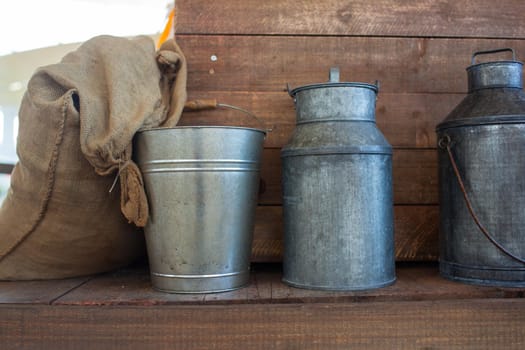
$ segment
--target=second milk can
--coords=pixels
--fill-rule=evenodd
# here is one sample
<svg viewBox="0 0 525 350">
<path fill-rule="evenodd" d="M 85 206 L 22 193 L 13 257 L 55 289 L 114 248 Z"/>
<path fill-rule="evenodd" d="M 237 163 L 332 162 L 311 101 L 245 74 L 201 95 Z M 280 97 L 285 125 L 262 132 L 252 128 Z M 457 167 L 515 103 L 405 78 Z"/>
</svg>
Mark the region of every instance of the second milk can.
<svg viewBox="0 0 525 350">
<path fill-rule="evenodd" d="M 282 167 L 284 230 L 283 282 L 293 286 L 311 289 L 334 290 L 360 290 L 382 287 L 395 282 L 392 182 L 392 148 L 375 124 L 375 105 L 378 85 L 354 82 L 339 82 L 339 68 L 331 68 L 329 82 L 298 87 L 290 91 L 296 105 L 296 127 L 290 141 L 281 151 Z"/>
<path fill-rule="evenodd" d="M 484 285 L 525 287 L 525 97 L 522 79 L 522 63 L 516 60 L 513 49 L 499 49 L 473 53 L 471 66 L 467 67 L 469 93 L 437 127 L 440 177 L 440 271 L 443 276 L 453 280 Z M 497 53 L 501 51 L 512 51 L 512 60 L 501 60 L 479 63 L 475 62 L 477 56 Z"/>
</svg>

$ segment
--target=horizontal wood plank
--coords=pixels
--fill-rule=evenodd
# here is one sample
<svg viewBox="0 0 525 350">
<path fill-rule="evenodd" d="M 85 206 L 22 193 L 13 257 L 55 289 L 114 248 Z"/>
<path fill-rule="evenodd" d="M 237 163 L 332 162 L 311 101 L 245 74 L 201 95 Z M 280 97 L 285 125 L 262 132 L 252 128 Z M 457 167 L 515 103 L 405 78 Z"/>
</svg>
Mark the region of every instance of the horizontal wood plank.
<svg viewBox="0 0 525 350">
<path fill-rule="evenodd" d="M 394 204 L 438 204 L 438 174 L 437 151 L 434 149 L 394 149 L 393 156 L 393 169 L 392 176 L 393 180 Z M 259 200 L 259 204 L 268 205 L 277 205 L 282 204 L 282 186 L 281 188 L 282 161 L 280 157 L 280 149 L 266 148 L 263 153 L 263 157 L 261 167 L 261 177 L 263 182 L 263 186 Z"/>
<path fill-rule="evenodd" d="M 31 304 L 50 304 L 55 300 L 72 290 L 80 286 L 92 278 L 93 277 L 82 277 L 56 280 L 34 281 L 0 281 L 0 304 L 22 304 L 26 303 Z"/>
<path fill-rule="evenodd" d="M 451 281 L 440 277 L 437 263 L 399 263 L 396 269 L 396 282 L 390 286 L 363 291 L 331 291 L 309 290 L 292 287 L 282 282 L 282 264 L 253 264 L 250 274 L 252 278 L 248 286 L 229 292 L 198 294 L 180 294 L 155 291 L 151 284 L 147 264 L 97 276 L 85 284 L 56 300 L 52 305 L 105 306 L 201 305 L 236 304 L 307 303 L 366 303 L 380 301 L 397 301 L 444 300 L 476 298 L 480 299 L 497 298 L 520 298 L 520 290 L 475 286 Z M 27 291 L 20 287 L 19 294 L 28 295 Z"/>
<path fill-rule="evenodd" d="M 372 3 L 366 0 L 324 0 L 320 2 L 315 0 L 297 1 L 269 0 L 263 1 L 251 0 L 177 1 L 178 14 L 176 30 L 180 34 L 194 33 L 205 34 L 294 35 L 341 35 L 364 36 L 419 36 L 434 37 L 523 38 L 525 34 L 525 26 L 522 15 L 525 11 L 525 3 L 518 0 L 505 0 L 498 2 L 488 0 L 440 1 L 427 0 L 414 2 L 399 0 L 376 0 Z"/>
<path fill-rule="evenodd" d="M 479 348 L 493 343 L 509 349 L 522 347 L 525 304 L 522 289 L 475 286 L 446 280 L 439 275 L 437 263 L 413 264 L 396 265 L 397 282 L 387 287 L 363 291 L 334 292 L 293 288 L 281 282 L 281 264 L 254 264 L 251 273 L 252 279 L 247 287 L 232 292 L 192 295 L 162 293 L 152 289 L 147 265 L 139 265 L 96 276 L 85 283 L 57 298 L 49 305 L 30 304 L 35 295 L 23 282 L 12 282 L 13 290 L 17 289 L 23 304 L 11 303 L 0 305 L 0 335 L 3 349 L 34 348 L 111 348 L 142 349 L 167 347 L 206 349 L 211 344 L 216 348 L 290 348 L 291 343 L 307 350 L 312 344 L 317 348 L 347 348 L 351 345 L 360 348 L 411 348 L 415 344 L 418 349 L 423 344 L 428 348 L 448 348 L 461 344 L 461 348 Z M 499 328 L 503 323 L 506 333 Z"/>
<path fill-rule="evenodd" d="M 195 293 L 183 294 L 175 294 L 156 291 L 152 287 L 148 264 L 140 264 L 105 274 L 97 276 L 84 285 L 54 301 L 53 305 L 76 305 L 89 306 L 126 305 L 141 306 L 164 305 L 185 305 L 253 303 L 265 302 L 271 299 L 271 284 L 261 285 L 257 283 L 257 274 L 251 273 L 249 286 L 230 292 L 202 294 Z M 494 295 L 502 295 L 495 291 Z"/>
<path fill-rule="evenodd" d="M 193 93 L 211 91 L 263 91 L 284 92 L 287 83 L 294 87 L 306 84 L 326 82 L 329 68 L 333 66 L 340 67 L 342 81 L 352 81 L 372 83 L 379 79 L 381 87 L 379 93 L 465 93 L 467 89 L 467 75 L 465 69 L 470 63 L 472 52 L 503 47 L 511 47 L 516 49 L 518 59 L 525 55 L 525 40 L 406 38 L 382 37 L 306 37 L 284 36 L 233 36 L 178 35 L 177 39 L 188 61 L 188 90 Z M 482 57 L 482 61 L 508 58 L 507 54 Z"/>
<path fill-rule="evenodd" d="M 396 205 L 394 210 L 395 255 L 397 261 L 430 261 L 437 260 L 439 253 L 438 235 L 439 221 L 439 206 L 412 206 Z M 278 262 L 282 260 L 283 248 L 283 222 L 281 206 L 258 206 L 256 213 L 256 220 L 252 250 L 252 262 Z"/>
<path fill-rule="evenodd" d="M 525 345 L 525 299 L 473 299 L 469 300 L 411 301 L 333 304 L 276 304 L 167 306 L 163 305 L 143 307 L 13 306 L 0 306 L 0 325 L 3 349 L 93 349 L 183 349 L 311 349 L 523 349 Z"/>
<path fill-rule="evenodd" d="M 239 107 L 249 111 L 257 116 L 258 120 L 240 112 L 227 108 L 220 108 L 212 110 L 185 112 L 178 124 L 182 126 L 223 125 L 253 127 L 272 130 L 267 133 L 265 147 L 283 147 L 289 140 L 295 127 L 295 110 L 292 98 L 284 91 L 279 92 L 223 91 L 190 91 L 189 96 L 190 100 L 210 98 L 222 103 Z M 436 146 L 436 137 L 435 128 L 462 99 L 465 94 L 422 94 L 400 93 L 387 93 L 379 92 L 376 109 L 376 120 L 378 127 L 393 147 L 414 148 L 430 148 Z"/>
</svg>

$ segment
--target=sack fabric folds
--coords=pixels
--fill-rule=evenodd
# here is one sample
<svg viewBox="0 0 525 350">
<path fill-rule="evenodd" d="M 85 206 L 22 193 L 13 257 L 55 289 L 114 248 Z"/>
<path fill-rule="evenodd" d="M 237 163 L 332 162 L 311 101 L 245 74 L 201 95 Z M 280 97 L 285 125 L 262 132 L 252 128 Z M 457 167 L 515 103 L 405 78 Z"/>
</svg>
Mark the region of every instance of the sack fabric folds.
<svg viewBox="0 0 525 350">
<path fill-rule="evenodd" d="M 61 62 L 38 69 L 30 80 L 19 111 L 19 132 L 17 144 L 18 161 L 11 176 L 11 186 L 0 210 L 0 279 L 12 280 L 64 278 L 108 271 L 128 264 L 145 254 L 142 227 L 147 223 L 148 205 L 140 172 L 132 159 L 132 139 L 138 129 L 162 126 L 175 126 L 179 119 L 186 99 L 186 61 L 174 39 L 167 41 L 157 52 L 149 36 L 129 39 L 106 36 L 99 36 L 83 43 L 77 50 L 66 55 Z M 114 186 L 117 176 L 121 186 Z"/>
</svg>

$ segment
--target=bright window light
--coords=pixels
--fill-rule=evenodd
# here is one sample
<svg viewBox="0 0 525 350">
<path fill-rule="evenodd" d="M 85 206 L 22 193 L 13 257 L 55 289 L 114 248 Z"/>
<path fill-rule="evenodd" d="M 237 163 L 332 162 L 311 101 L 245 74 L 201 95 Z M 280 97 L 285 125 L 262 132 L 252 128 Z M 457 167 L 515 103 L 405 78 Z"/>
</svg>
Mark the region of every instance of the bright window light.
<svg viewBox="0 0 525 350">
<path fill-rule="evenodd" d="M 0 109 L 0 146 L 3 145 L 4 135 L 4 115 L 1 108 Z"/>
<path fill-rule="evenodd" d="M 0 56 L 34 49 L 62 44 L 83 42 L 95 36 L 103 34 L 118 36 L 153 35 L 161 32 L 169 12 L 169 7 L 175 5 L 175 0 L 45 0 L 23 0 L 19 1 L 0 1 L 0 12 L 2 16 L 0 23 L 0 32 L 5 34 L 0 42 Z"/>
<path fill-rule="evenodd" d="M 13 146 L 16 147 L 17 137 L 18 136 L 19 120 L 18 115 L 14 118 L 13 123 L 13 128 L 12 132 L 13 138 Z"/>
</svg>

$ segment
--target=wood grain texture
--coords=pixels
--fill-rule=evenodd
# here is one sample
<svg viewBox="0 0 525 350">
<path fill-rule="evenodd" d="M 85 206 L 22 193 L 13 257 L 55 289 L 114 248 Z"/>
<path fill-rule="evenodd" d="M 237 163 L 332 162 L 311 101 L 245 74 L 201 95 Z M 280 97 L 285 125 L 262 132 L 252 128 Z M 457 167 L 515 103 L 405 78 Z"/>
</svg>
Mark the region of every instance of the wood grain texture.
<svg viewBox="0 0 525 350">
<path fill-rule="evenodd" d="M 340 67 L 342 81 L 352 81 L 372 83 L 379 79 L 380 93 L 446 93 L 450 94 L 467 93 L 467 75 L 465 70 L 471 63 L 471 55 L 476 51 L 510 46 L 516 50 L 518 59 L 525 56 L 525 40 L 465 39 L 376 37 L 316 37 L 294 36 L 242 36 L 178 35 L 177 40 L 188 60 L 188 90 L 192 93 L 207 91 L 252 91 L 283 92 L 288 82 L 292 87 L 327 81 L 329 68 L 333 66 Z M 500 59 L 497 54 L 484 59 Z M 211 59 L 213 54 L 217 60 Z"/>
<path fill-rule="evenodd" d="M 3 350 L 20 349 L 142 349 L 332 349 L 523 349 L 525 345 L 525 299 L 520 299 L 474 299 L 470 300 L 406 301 L 330 304 L 270 304 L 193 306 L 106 307 L 50 306 L 0 306 L 0 334 Z"/>
<path fill-rule="evenodd" d="M 401 261 L 425 261 L 438 260 L 439 256 L 439 206 L 394 206 L 394 213 L 395 249 L 396 260 Z"/>
<path fill-rule="evenodd" d="M 153 289 L 151 284 L 148 265 L 138 265 L 97 276 L 81 287 L 64 295 L 52 304 L 57 305 L 72 305 L 93 306 L 122 305 L 142 306 L 165 305 L 193 305 L 235 303 L 257 303 L 271 298 L 271 285 L 260 285 L 257 280 L 257 274 L 252 272 L 250 284 L 244 288 L 229 292 L 202 294 L 174 294 L 159 292 Z"/>
<path fill-rule="evenodd" d="M 57 280 L 33 281 L 0 281 L 0 304 L 22 304 L 26 303 L 31 304 L 50 304 L 55 300 L 72 290 L 80 286 L 93 277 L 82 277 Z"/>
<path fill-rule="evenodd" d="M 439 219 L 439 209 L 437 205 L 429 206 L 407 206 L 399 205 L 394 207 L 395 256 L 397 261 L 430 261 L 437 260 L 439 253 L 438 237 Z M 256 220 L 252 250 L 252 262 L 282 262 L 283 246 L 283 235 L 282 206 L 258 206 L 256 214 Z"/>
<path fill-rule="evenodd" d="M 394 204 L 438 204 L 438 174 L 437 151 L 433 149 L 394 149 L 393 156 L 393 167 L 392 176 L 393 180 Z M 280 149 L 266 148 L 263 153 L 263 157 L 261 167 L 261 177 L 264 183 L 264 188 L 259 199 L 259 204 L 268 205 L 277 205 L 282 204 L 281 169 L 282 165 L 282 161 L 280 157 Z"/>
<path fill-rule="evenodd" d="M 283 247 L 283 223 L 282 206 L 258 206 L 256 210 L 254 231 L 253 236 L 251 262 L 278 262 L 282 261 Z"/>
<path fill-rule="evenodd" d="M 264 147 L 279 148 L 285 145 L 289 140 L 295 127 L 295 110 L 292 98 L 284 91 L 279 92 L 225 91 L 194 91 L 190 93 L 189 99 L 213 98 L 220 102 L 243 108 L 255 114 L 262 123 L 240 112 L 225 108 L 203 111 L 185 112 L 178 125 L 188 126 L 209 125 L 256 127 L 264 129 L 272 129 L 267 134 Z M 401 93 L 386 93 L 380 92 L 377 99 L 376 114 L 377 125 L 392 146 L 406 148 L 432 148 L 436 146 L 436 137 L 435 128 L 462 99 L 465 94 L 423 94 Z"/>
<path fill-rule="evenodd" d="M 264 1 L 250 0 L 216 0 L 212 2 L 204 0 L 178 1 L 178 24 L 176 28 L 177 33 L 271 35 L 283 34 L 292 35 L 341 35 L 364 36 L 425 36 L 440 37 L 523 38 L 525 34 L 525 25 L 521 16 L 525 11 L 525 4 L 519 0 L 504 0 L 497 3 L 489 0 L 441 1 L 428 0 L 413 2 L 398 0 L 376 0 L 372 2 L 365 0 L 325 0 L 321 2 L 314 0 L 295 1 L 271 0 Z"/>
<path fill-rule="evenodd" d="M 521 294 L 510 289 L 475 286 L 446 280 L 439 275 L 437 263 L 404 264 L 397 265 L 396 274 L 397 280 L 394 284 L 387 287 L 362 291 L 325 291 L 301 289 L 288 286 L 282 282 L 282 264 L 252 264 L 251 281 L 247 287 L 228 292 L 203 294 L 176 294 L 164 293 L 153 290 L 149 278 L 149 269 L 145 266 L 138 266 L 98 276 L 76 289 L 56 300 L 52 305 L 105 306 L 203 305 L 241 304 L 334 303 L 367 303 L 381 301 L 408 301 L 437 300 L 507 298 L 519 298 Z M 27 291 L 19 288 L 20 295 L 28 295 Z"/>
</svg>

